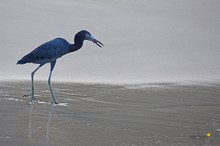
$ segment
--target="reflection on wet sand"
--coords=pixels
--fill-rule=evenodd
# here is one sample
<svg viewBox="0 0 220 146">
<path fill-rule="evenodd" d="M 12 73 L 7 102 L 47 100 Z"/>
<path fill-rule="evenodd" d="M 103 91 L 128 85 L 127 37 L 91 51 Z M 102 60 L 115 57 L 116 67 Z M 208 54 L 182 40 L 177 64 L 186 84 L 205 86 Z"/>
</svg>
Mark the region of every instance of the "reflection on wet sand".
<svg viewBox="0 0 220 146">
<path fill-rule="evenodd" d="M 50 125 L 53 113 L 53 112 L 55 105 L 51 104 L 52 105 L 48 105 L 50 106 L 48 114 L 48 121 L 46 122 L 45 131 L 46 129 L 45 138 L 46 141 L 49 145 L 50 138 L 49 140 L 50 136 Z M 33 139 L 35 138 L 31 136 L 34 134 L 31 132 L 36 130 L 33 130 L 32 124 L 33 116 L 32 118 L 33 112 L 33 108 L 37 108 L 37 104 L 36 103 L 34 104 L 30 104 L 29 113 L 29 120 L 28 124 L 29 122 L 28 129 L 28 136 L 31 141 L 32 137 Z"/>
<path fill-rule="evenodd" d="M 46 138 L 45 136 L 47 143 L 49 143 L 49 139 L 50 129 L 50 125 L 51 121 L 54 108 L 54 104 L 53 106 L 51 103 L 48 116 L 48 122 L 46 124 Z"/>
<path fill-rule="evenodd" d="M 34 105 L 30 104 L 29 113 L 29 119 L 28 132 L 28 136 L 31 140 L 32 138 L 32 114 L 33 106 Z"/>
</svg>

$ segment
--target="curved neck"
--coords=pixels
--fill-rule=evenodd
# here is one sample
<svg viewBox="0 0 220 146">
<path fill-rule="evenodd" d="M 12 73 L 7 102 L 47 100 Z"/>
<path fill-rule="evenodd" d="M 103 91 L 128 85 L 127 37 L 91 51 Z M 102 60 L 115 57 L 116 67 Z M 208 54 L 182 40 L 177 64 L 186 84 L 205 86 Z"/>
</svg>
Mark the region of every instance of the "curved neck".
<svg viewBox="0 0 220 146">
<path fill-rule="evenodd" d="M 79 50 L 82 46 L 82 44 L 70 44 L 69 48 L 69 52 L 73 52 Z"/>
<path fill-rule="evenodd" d="M 78 35 L 76 35 L 74 39 L 75 46 L 78 46 L 76 47 L 81 48 L 83 44 L 84 39 Z"/>
<path fill-rule="evenodd" d="M 76 34 L 74 40 L 74 44 L 71 44 L 69 48 L 70 50 L 70 52 L 76 51 L 80 49 L 83 45 L 83 42 L 84 40 L 80 35 Z"/>
</svg>

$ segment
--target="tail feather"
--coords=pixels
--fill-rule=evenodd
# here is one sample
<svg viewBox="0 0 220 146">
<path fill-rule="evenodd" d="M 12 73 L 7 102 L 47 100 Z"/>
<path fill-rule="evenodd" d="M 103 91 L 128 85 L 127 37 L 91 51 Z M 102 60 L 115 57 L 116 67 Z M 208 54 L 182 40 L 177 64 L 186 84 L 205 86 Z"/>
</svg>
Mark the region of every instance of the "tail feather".
<svg viewBox="0 0 220 146">
<path fill-rule="evenodd" d="M 27 63 L 26 60 L 24 60 L 23 58 L 21 59 L 16 63 L 19 64 L 23 64 Z"/>
<path fill-rule="evenodd" d="M 34 56 L 32 52 L 26 55 L 17 62 L 17 64 L 23 64 L 32 62 L 34 60 Z"/>
<path fill-rule="evenodd" d="M 29 54 L 26 55 L 17 62 L 17 64 L 23 64 L 28 63 L 30 59 Z"/>
</svg>

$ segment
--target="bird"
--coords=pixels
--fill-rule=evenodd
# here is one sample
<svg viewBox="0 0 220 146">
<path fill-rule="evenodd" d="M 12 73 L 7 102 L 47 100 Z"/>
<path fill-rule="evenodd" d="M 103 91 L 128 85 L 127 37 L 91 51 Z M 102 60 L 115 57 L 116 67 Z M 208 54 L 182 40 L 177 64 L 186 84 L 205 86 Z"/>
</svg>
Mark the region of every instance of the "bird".
<svg viewBox="0 0 220 146">
<path fill-rule="evenodd" d="M 48 63 L 50 63 L 50 71 L 48 79 L 48 83 L 52 98 L 52 104 L 58 104 L 53 93 L 53 91 L 51 85 L 51 78 L 53 70 L 56 64 L 57 59 L 61 57 L 66 54 L 79 50 L 83 45 L 84 40 L 87 40 L 92 42 L 102 48 L 104 45 L 99 41 L 92 36 L 91 33 L 86 30 L 82 30 L 77 33 L 76 34 L 74 38 L 74 44 L 69 43 L 68 41 L 62 38 L 56 38 L 52 40 L 42 44 L 26 55 L 19 60 L 18 59 L 17 64 L 24 64 L 28 63 L 39 64 L 39 65 L 31 74 L 31 94 L 26 96 L 31 96 L 31 103 L 37 103 L 38 101 L 34 94 L 34 76 L 38 69 L 44 65 Z"/>
</svg>

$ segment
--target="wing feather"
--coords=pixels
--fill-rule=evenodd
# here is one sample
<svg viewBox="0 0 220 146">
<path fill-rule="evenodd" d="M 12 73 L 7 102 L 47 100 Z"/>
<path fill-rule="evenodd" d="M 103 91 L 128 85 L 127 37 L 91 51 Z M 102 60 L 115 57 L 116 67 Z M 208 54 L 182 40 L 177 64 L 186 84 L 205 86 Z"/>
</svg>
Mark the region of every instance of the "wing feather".
<svg viewBox="0 0 220 146">
<path fill-rule="evenodd" d="M 41 45 L 28 54 L 24 56 L 21 60 L 19 60 L 17 64 L 20 64 L 31 63 L 44 64 L 53 61 L 62 56 L 68 52 L 68 49 L 70 44 L 64 39 L 60 38 L 55 38 L 57 39 L 54 39 Z"/>
</svg>

